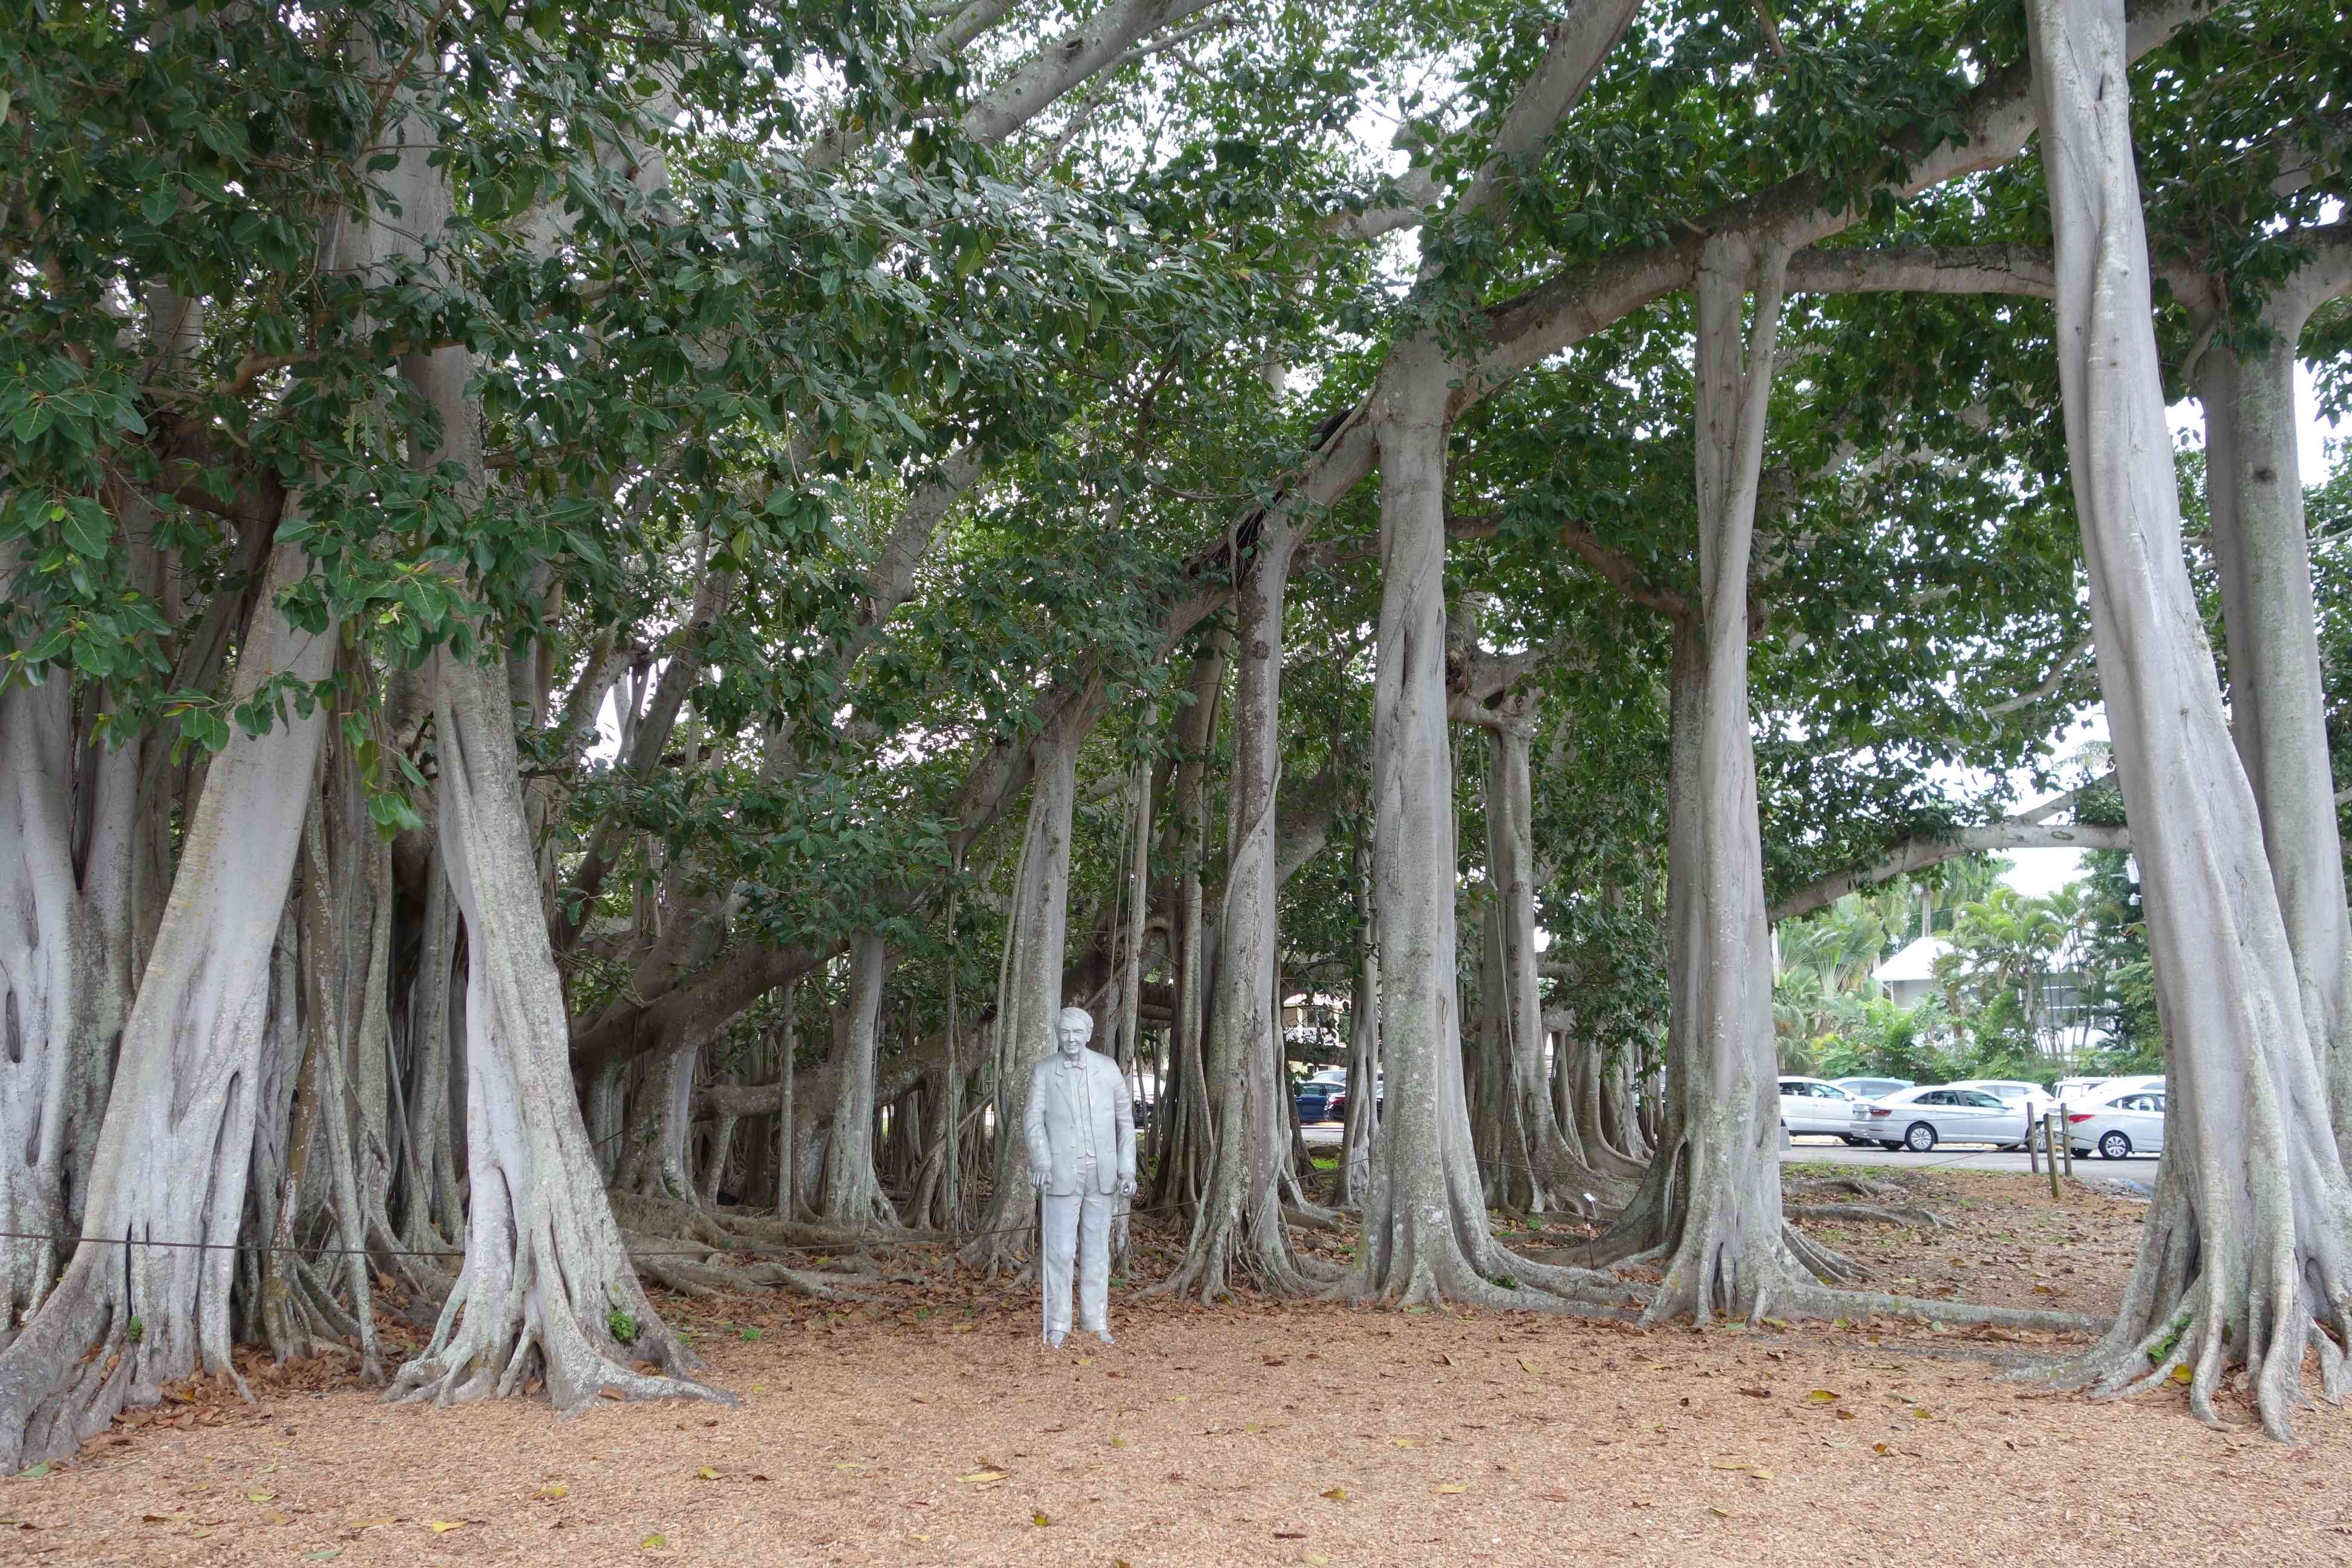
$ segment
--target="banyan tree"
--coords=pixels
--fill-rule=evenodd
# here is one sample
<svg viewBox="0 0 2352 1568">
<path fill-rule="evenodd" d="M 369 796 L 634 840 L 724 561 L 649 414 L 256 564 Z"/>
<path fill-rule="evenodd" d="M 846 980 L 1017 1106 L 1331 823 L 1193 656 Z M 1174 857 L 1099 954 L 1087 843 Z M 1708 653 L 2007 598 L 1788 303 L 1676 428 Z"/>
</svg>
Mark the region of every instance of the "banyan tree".
<svg viewBox="0 0 2352 1568">
<path fill-rule="evenodd" d="M 2047 843 L 2129 849 L 2144 892 L 2176 1128 L 2123 1311 L 2059 1378 L 2112 1394 L 2186 1367 L 2199 1414 L 2235 1370 L 2284 1436 L 2313 1353 L 2332 1399 L 2352 1345 L 2352 950 L 2330 733 L 2339 689 L 2297 464 L 2296 365 L 2339 389 L 2347 340 L 2341 20 L 2278 0 L 1383 5 L 457 5 L 112 6 L 0 29 L 0 225 L 8 371 L 0 397 L 0 1469 L 57 1454 L 232 1352 L 347 1355 L 399 1398 L 725 1396 L 662 1319 L 659 1290 L 856 1296 L 933 1241 L 962 1268 L 1022 1274 L 1034 1251 L 1020 1101 L 1062 1006 L 1083 1006 L 1148 1111 L 1136 1237 L 1159 1237 L 1161 1288 L 1705 1321 L 1915 1307 L 1788 1223 L 1778 1173 L 1772 925 L 1954 855 Z M 1343 1063 L 1349 1103 L 1335 1157 L 1318 1163 L 1294 1125 L 1293 1074 Z M 1580 1267 L 1513 1251 L 1495 1216 L 1589 1222 Z M 2100 703 L 2114 777 L 2057 777 L 2055 740 Z M 1939 1301 L 1941 1319 L 2089 1328 L 2062 1313 Z M 2177 452 L 2167 411 L 2192 400 L 2201 437 Z M 399 1320 L 423 1349 L 394 1366 L 378 1329 Z M 1356 1226 L 1346 1268 L 1302 1241 Z"/>
</svg>

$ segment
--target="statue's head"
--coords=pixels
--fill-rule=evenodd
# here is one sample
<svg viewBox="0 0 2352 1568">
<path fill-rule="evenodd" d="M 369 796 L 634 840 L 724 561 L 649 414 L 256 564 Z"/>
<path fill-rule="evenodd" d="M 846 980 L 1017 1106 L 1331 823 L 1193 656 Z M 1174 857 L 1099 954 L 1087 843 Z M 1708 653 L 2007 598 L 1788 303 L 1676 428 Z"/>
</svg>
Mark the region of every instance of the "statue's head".
<svg viewBox="0 0 2352 1568">
<path fill-rule="evenodd" d="M 1084 1048 L 1094 1032 L 1094 1020 L 1086 1010 L 1076 1007 L 1066 1007 L 1057 1014 L 1055 1034 L 1057 1049 L 1066 1057 L 1075 1058 Z"/>
</svg>

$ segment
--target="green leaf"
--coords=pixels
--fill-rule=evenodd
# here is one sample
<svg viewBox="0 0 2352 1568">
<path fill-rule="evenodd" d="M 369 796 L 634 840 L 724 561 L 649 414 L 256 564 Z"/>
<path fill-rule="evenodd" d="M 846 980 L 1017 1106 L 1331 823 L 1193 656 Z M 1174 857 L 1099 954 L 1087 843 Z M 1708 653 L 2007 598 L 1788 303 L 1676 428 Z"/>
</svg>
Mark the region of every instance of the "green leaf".
<svg viewBox="0 0 2352 1568">
<path fill-rule="evenodd" d="M 69 502 L 61 526 L 68 546 L 82 556 L 96 558 L 104 556 L 110 548 L 112 532 L 111 523 L 102 507 L 89 498 L 76 497 Z"/>
</svg>

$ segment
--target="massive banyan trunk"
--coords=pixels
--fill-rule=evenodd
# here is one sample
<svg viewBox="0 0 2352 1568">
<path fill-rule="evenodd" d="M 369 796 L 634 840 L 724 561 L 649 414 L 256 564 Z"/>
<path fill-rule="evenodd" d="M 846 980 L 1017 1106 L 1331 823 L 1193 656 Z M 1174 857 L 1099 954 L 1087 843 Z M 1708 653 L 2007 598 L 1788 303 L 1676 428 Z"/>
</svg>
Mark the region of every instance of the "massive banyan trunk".
<svg viewBox="0 0 2352 1568">
<path fill-rule="evenodd" d="M 1659 1263 L 1664 1276 L 1643 1317 L 1654 1323 L 1687 1312 L 1696 1323 L 1782 1313 L 1923 1310 L 1904 1298 L 1831 1289 L 1822 1281 L 1853 1278 L 1853 1267 L 1788 1226 L 1781 1215 L 1769 937 L 1748 687 L 1748 571 L 1787 250 L 1779 241 L 1725 234 L 1705 246 L 1697 280 L 1696 433 L 1701 605 L 1697 620 L 1677 619 L 1672 675 L 1669 776 L 1669 1042 L 1664 1111 L 1651 1162 L 1633 1206 L 1599 1249 L 1603 1255 Z M 1948 1321 L 2081 1327 L 2072 1316 L 1942 1302 L 1924 1308 Z M 1742 332 L 1742 304 L 1751 279 L 1757 294 L 1752 331 Z"/>
<path fill-rule="evenodd" d="M 876 1116 L 875 1078 L 878 1017 L 888 965 L 886 942 L 879 934 L 863 933 L 852 939 L 848 1023 L 844 1042 L 819 1213 L 821 1222 L 847 1232 L 875 1227 L 897 1228 L 899 1219 L 877 1180 L 873 1142 Z"/>
<path fill-rule="evenodd" d="M 1488 1228 L 1465 1091 L 1456 993 L 1456 858 L 1445 664 L 1444 489 L 1449 370 L 1434 340 L 1419 339 L 1393 352 L 1380 414 L 1382 597 L 1379 620 L 1373 744 L 1376 909 L 1381 942 L 1380 1030 L 1390 1092 L 1363 1216 L 1361 1250 L 1343 1289 L 1354 1298 L 1566 1306 L 1566 1300 L 1496 1283 L 1504 1278 L 1572 1295 L 1587 1289 L 1573 1271 L 1545 1268 L 1515 1257 L 1495 1241 Z"/>
<path fill-rule="evenodd" d="M 686 1394 L 721 1397 L 682 1376 L 694 1360 L 653 1311 L 631 1268 L 588 1139 L 570 1067 L 567 1013 L 541 897 L 505 670 L 459 657 L 445 646 L 432 658 L 438 850 L 466 930 L 465 1067 L 468 1201 L 463 1265 L 425 1353 L 400 1370 L 393 1395 L 443 1403 L 524 1391 L 539 1377 L 559 1408 L 578 1409 L 607 1389 L 627 1397 Z M 404 357 L 401 374 L 439 415 L 443 448 L 413 455 L 419 468 L 456 467 L 465 478 L 465 499 L 478 499 L 484 480 L 479 419 L 466 397 L 471 354 L 456 346 Z M 385 178 L 409 233 L 430 238 L 442 233 L 452 211 L 446 167 L 434 167 L 429 130 L 410 116 L 394 171 Z"/>
<path fill-rule="evenodd" d="M 469 1202 L 463 1268 L 425 1352 L 399 1372 L 394 1394 L 444 1403 L 523 1391 L 540 1377 L 560 1409 L 580 1409 L 607 1389 L 627 1397 L 712 1394 L 681 1375 L 694 1363 L 644 1297 L 594 1164 L 570 1071 L 565 1009 L 538 889 L 505 679 L 501 668 L 459 659 L 445 649 L 434 656 L 442 858 L 467 931 L 467 1092 Z M 632 1363 L 652 1363 L 656 1373 L 636 1372 Z"/>
<path fill-rule="evenodd" d="M 84 1247 L 0 1361 L 0 1472 L 70 1451 L 128 1403 L 153 1403 L 164 1383 L 230 1364 L 229 1295 L 260 1091 L 260 1059 L 270 988 L 270 955 L 286 897 L 326 717 L 322 706 L 304 715 L 291 710 L 258 738 L 236 731 L 209 767 L 142 984 L 125 1025 L 121 1057 L 92 1168 L 83 1229 L 125 1245 Z M 240 701 L 280 672 L 315 684 L 332 669 L 334 633 L 314 637 L 289 626 L 274 601 L 303 574 L 306 560 L 297 546 L 277 550 L 265 598 L 243 643 L 234 687 Z"/>
<path fill-rule="evenodd" d="M 0 1230 L 16 1234 L 0 1238 L 0 1343 L 55 1280 L 68 1248 L 47 1238 L 73 1235 L 82 1194 L 76 1181 L 94 1151 L 115 1032 L 121 1025 L 127 979 L 128 921 L 109 920 L 104 881 L 119 856 L 76 853 L 74 806 L 78 769 L 118 777 L 137 761 L 85 745 L 74 721 L 74 684 L 68 671 L 53 670 L 39 687 L 16 680 L 0 689 Z M 119 837 L 131 831 L 110 792 L 101 790 L 96 805 L 97 831 Z M 0 584 L 12 574 L 13 563 L 0 556 Z"/>
<path fill-rule="evenodd" d="M 2329 752 L 2294 402 L 2295 346 L 2315 299 L 2301 278 L 2290 279 L 2270 301 L 2263 319 L 2277 338 L 2263 351 L 2245 354 L 2219 340 L 2205 353 L 2197 382 L 2206 417 L 2208 500 L 2224 609 L 2233 738 L 2259 807 L 2264 847 L 2278 896 L 2307 1028 L 2327 1080 L 2332 1118 L 2340 1142 L 2352 1130 L 2352 936 Z"/>
<path fill-rule="evenodd" d="M 1284 1229 L 1280 1187 L 1290 1126 L 1280 1022 L 1276 1011 L 1277 872 L 1275 831 L 1281 753 L 1280 690 L 1285 603 L 1297 531 L 1279 515 L 1263 517 L 1236 594 L 1238 663 L 1228 838 L 1229 871 L 1219 932 L 1221 946 L 1210 1010 L 1219 1138 L 1184 1259 L 1159 1289 L 1211 1300 L 1228 1291 L 1236 1265 L 1266 1288 L 1303 1291 L 1309 1283 Z"/>
<path fill-rule="evenodd" d="M 1769 941 L 1747 680 L 1748 566 L 1786 256 L 1785 247 L 1735 235 L 1708 242 L 1697 279 L 1696 425 L 1701 625 L 1677 624 L 1672 686 L 1673 742 L 1669 774 L 1671 1032 L 1668 1132 L 1614 1243 L 1662 1259 L 1666 1278 L 1648 1313 L 1654 1321 L 1687 1310 L 1697 1322 L 1759 1314 L 1795 1275 L 1780 1211 Z M 1758 296 L 1752 333 L 1742 332 L 1742 307 L 1751 278 Z"/>
<path fill-rule="evenodd" d="M 1022 1125 L 1031 1069 L 1054 1047 L 1054 1017 L 1060 1008 L 1077 752 L 1100 709 L 1099 693 L 1093 691 L 1061 710 L 1036 745 L 1032 798 L 1014 892 L 1004 981 L 999 1000 L 994 1112 L 994 1186 L 974 1238 L 961 1253 L 964 1259 L 992 1273 L 1034 1253 L 1036 1211 Z"/>
<path fill-rule="evenodd" d="M 2114 1393 L 2190 1369 L 2190 1407 L 2209 1421 L 2223 1371 L 2242 1363 L 2267 1431 L 2287 1436 L 2307 1350 L 2319 1354 L 2326 1394 L 2337 1397 L 2347 1380 L 2342 1345 L 2352 1338 L 2352 1202 L 2327 1109 L 2322 1066 L 2305 1020 L 2295 965 L 2263 844 L 2255 798 L 2233 749 L 2180 549 L 2177 495 L 2150 308 L 2147 252 L 2131 144 L 2122 7 L 2112 0 L 2031 0 L 2029 17 L 2055 244 L 2059 352 L 2072 477 L 2089 574 L 2101 683 L 2143 883 L 2172 1094 L 2167 1152 L 2141 1252 L 2114 1328 L 2074 1369 L 2075 1378 Z"/>
</svg>

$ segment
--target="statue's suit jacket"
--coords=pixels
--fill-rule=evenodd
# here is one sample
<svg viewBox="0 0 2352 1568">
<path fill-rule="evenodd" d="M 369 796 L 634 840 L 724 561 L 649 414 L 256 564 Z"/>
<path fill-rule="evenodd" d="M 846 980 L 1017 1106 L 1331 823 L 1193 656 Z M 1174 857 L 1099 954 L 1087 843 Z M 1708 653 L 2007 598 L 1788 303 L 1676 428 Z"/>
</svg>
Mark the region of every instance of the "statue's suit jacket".
<svg viewBox="0 0 2352 1568">
<path fill-rule="evenodd" d="M 1054 1052 L 1033 1068 L 1023 1126 L 1033 1175 L 1042 1176 L 1045 1193 L 1058 1196 L 1080 1194 L 1083 1157 L 1090 1149 L 1094 1157 L 1091 1179 L 1084 1190 L 1111 1194 L 1136 1173 L 1136 1142 L 1130 1093 L 1115 1061 L 1091 1049 L 1080 1052 L 1081 1073 L 1067 1069 Z"/>
</svg>

